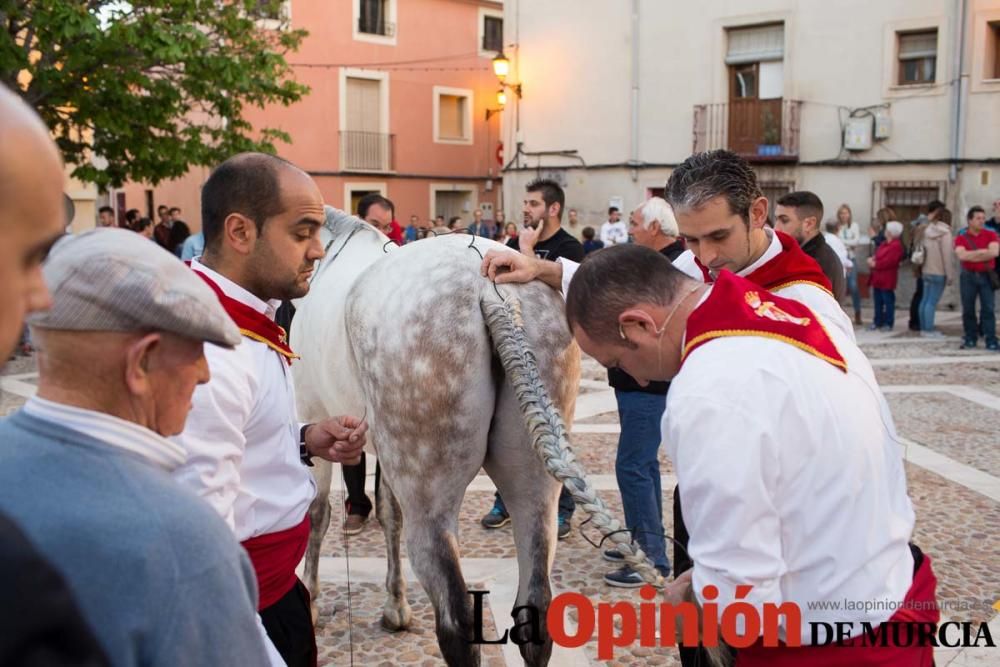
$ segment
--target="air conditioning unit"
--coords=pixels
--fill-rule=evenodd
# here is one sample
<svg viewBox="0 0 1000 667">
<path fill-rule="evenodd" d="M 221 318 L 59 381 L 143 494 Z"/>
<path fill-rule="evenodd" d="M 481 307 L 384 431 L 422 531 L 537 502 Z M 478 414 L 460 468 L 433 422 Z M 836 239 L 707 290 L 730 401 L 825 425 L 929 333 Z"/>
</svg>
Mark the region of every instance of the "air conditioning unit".
<svg viewBox="0 0 1000 667">
<path fill-rule="evenodd" d="M 848 118 L 844 133 L 844 148 L 853 151 L 869 150 L 872 146 L 873 136 L 873 120 L 871 116 Z"/>
</svg>

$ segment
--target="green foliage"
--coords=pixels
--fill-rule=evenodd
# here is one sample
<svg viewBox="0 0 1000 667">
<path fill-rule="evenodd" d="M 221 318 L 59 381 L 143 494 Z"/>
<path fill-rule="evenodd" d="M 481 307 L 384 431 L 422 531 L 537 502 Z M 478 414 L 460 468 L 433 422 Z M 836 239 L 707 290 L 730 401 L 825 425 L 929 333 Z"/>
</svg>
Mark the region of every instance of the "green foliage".
<svg viewBox="0 0 1000 667">
<path fill-rule="evenodd" d="M 49 125 L 66 161 L 75 165 L 74 177 L 105 187 L 116 187 L 129 180 L 154 183 L 183 175 L 190 166 L 212 166 L 236 152 L 252 150 L 275 152 L 274 141 L 291 141 L 287 133 L 271 128 L 254 128 L 243 117 L 248 105 L 292 104 L 308 92 L 308 88 L 294 81 L 284 55 L 298 48 L 306 32 L 275 28 L 277 22 L 261 19 L 280 16 L 280 0 L 156 0 L 127 3 L 104 0 L 0 0 L 0 82 L 19 92 Z M 101 156 L 108 164 L 102 170 L 92 164 L 91 156 Z"/>
</svg>

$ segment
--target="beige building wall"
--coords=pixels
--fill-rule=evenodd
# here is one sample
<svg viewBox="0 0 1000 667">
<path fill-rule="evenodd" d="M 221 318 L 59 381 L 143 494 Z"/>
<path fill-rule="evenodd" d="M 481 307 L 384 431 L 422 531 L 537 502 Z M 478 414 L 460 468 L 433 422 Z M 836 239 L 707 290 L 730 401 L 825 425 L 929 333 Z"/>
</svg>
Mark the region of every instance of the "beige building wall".
<svg viewBox="0 0 1000 667">
<path fill-rule="evenodd" d="M 1000 195 L 1000 82 L 993 67 L 996 56 L 990 23 L 1000 21 L 1000 0 L 966 0 L 964 64 L 960 75 L 955 56 L 960 3 L 949 0 L 840 0 L 831 3 L 762 0 L 749 4 L 713 0 L 691 3 L 638 0 L 609 3 L 602 0 L 508 0 L 505 13 L 513 80 L 523 85 L 523 97 L 518 105 L 509 105 L 503 115 L 503 134 L 509 162 L 519 141 L 523 153 L 504 175 L 504 200 L 520 202 L 525 183 L 538 175 L 550 175 L 565 182 L 568 207 L 576 207 L 585 223 L 597 226 L 605 219 L 608 204 L 622 202 L 627 209 L 663 185 L 672 168 L 694 151 L 695 105 L 729 103 L 730 74 L 726 62 L 729 29 L 778 22 L 784 25 L 781 98 L 801 101 L 797 158 L 781 161 L 761 161 L 756 165 L 762 181 L 816 191 L 832 212 L 842 201 L 851 204 L 857 220 L 866 225 L 892 181 L 929 187 L 936 183 L 959 218 L 973 203 L 986 205 Z M 936 78 L 926 85 L 898 86 L 898 33 L 937 28 Z M 842 145 L 842 124 L 852 109 L 884 105 L 891 124 L 890 136 L 864 151 L 846 151 Z M 956 114 L 955 80 L 965 81 L 962 105 L 963 133 L 958 156 L 968 160 L 951 173 L 952 135 Z"/>
</svg>

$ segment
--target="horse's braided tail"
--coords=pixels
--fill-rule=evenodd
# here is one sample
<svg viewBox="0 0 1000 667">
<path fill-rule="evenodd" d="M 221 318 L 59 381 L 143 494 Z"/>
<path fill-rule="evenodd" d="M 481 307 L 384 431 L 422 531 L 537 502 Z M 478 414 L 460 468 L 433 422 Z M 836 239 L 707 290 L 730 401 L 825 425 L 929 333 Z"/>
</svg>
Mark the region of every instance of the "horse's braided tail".
<svg viewBox="0 0 1000 667">
<path fill-rule="evenodd" d="M 542 381 L 535 356 L 529 345 L 524 331 L 520 302 L 515 296 L 509 294 L 502 301 L 491 287 L 483 291 L 481 306 L 495 349 L 508 378 L 514 389 L 531 437 L 532 445 L 550 474 L 561 482 L 572 495 L 577 504 L 587 512 L 593 523 L 625 558 L 626 563 L 638 572 L 644 581 L 658 587 L 663 587 L 664 579 L 650 560 L 616 519 L 612 518 L 606 505 L 596 492 L 571 450 L 565 426 Z"/>
</svg>

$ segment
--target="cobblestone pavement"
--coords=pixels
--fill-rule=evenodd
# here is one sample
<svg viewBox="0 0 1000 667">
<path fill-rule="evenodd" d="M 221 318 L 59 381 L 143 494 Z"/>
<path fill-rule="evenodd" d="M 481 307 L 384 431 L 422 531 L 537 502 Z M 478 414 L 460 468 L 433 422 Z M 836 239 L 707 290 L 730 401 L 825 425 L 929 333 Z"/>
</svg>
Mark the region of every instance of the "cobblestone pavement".
<svg viewBox="0 0 1000 667">
<path fill-rule="evenodd" d="M 989 622 L 994 639 L 1000 638 L 1000 621 L 991 606 L 1000 596 L 1000 577 L 995 560 L 1000 544 L 1000 355 L 982 350 L 958 351 L 960 323 L 956 314 L 942 313 L 939 323 L 949 338 L 929 341 L 898 330 L 890 334 L 859 331 L 859 340 L 872 362 L 889 401 L 902 442 L 910 493 L 918 517 L 914 539 L 934 560 L 945 618 Z M 411 631 L 391 634 L 381 629 L 379 622 L 384 596 L 384 539 L 375 519 L 360 534 L 347 540 L 333 527 L 325 540 L 321 565 L 322 590 L 319 601 L 318 635 L 322 665 L 348 665 L 362 665 L 443 665 L 435 642 L 433 610 L 406 560 L 409 599 L 413 610 Z M 485 612 L 487 636 L 508 625 L 516 587 L 516 561 L 510 527 L 488 532 L 477 520 L 492 506 L 493 486 L 483 474 L 468 488 L 460 519 L 463 570 L 470 588 L 490 591 Z M 613 393 L 607 390 L 603 370 L 587 361 L 584 371 L 573 439 L 575 451 L 613 512 L 621 517 L 621 505 L 613 472 L 618 423 Z M 554 592 L 577 591 L 594 600 L 641 602 L 637 592 L 605 587 L 600 577 L 611 568 L 584 536 L 596 539 L 596 532 L 582 525 L 579 511 L 570 537 L 558 543 L 553 576 Z M 620 649 L 611 663 L 600 663 L 593 643 L 576 650 L 556 648 L 551 665 L 679 665 L 673 649 Z M 15 410 L 34 389 L 37 378 L 32 359 L 19 358 L 5 367 L 0 386 L 0 415 Z M 938 650 L 937 667 L 1000 664 L 1000 649 Z M 485 647 L 482 662 L 489 667 L 522 664 L 513 645 Z M 669 507 L 674 480 L 670 463 L 661 455 L 665 507 Z M 340 486 L 334 486 L 334 527 L 341 521 Z M 666 513 L 664 529 L 672 533 L 671 517 Z"/>
</svg>

